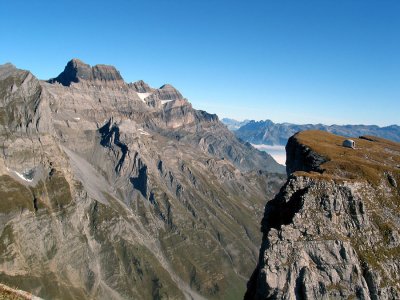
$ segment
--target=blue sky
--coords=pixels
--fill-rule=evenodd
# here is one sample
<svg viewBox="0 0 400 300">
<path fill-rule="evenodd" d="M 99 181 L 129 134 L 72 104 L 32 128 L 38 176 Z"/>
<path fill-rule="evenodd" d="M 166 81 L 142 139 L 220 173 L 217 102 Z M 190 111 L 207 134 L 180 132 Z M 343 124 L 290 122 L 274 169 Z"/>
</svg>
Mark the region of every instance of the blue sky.
<svg viewBox="0 0 400 300">
<path fill-rule="evenodd" d="M 0 63 L 11 62 L 20 68 L 29 69 L 39 78 L 46 79 L 58 75 L 70 59 L 76 57 L 90 64 L 101 63 L 115 65 L 127 82 L 143 79 L 155 88 L 169 82 L 176 87 L 192 102 L 194 107 L 225 117 L 240 119 L 271 119 L 276 122 L 343 124 L 370 124 L 387 125 L 400 123 L 400 0 L 294 0 L 232 1 L 204 0 L 200 1 L 178 0 L 140 1 L 49 1 L 45 0 L 31 1 L 14 0 L 0 2 Z"/>
</svg>

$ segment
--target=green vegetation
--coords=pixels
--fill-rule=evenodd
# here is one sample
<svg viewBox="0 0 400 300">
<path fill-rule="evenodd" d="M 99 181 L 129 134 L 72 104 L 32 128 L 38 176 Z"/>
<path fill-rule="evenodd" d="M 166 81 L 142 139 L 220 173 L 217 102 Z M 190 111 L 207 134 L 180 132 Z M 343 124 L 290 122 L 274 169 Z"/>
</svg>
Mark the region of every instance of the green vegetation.
<svg viewBox="0 0 400 300">
<path fill-rule="evenodd" d="M 15 211 L 21 211 L 25 209 L 33 212 L 45 208 L 53 210 L 57 210 L 61 209 L 67 205 L 72 201 L 72 197 L 69 184 L 61 172 L 56 171 L 52 176 L 44 181 L 40 181 L 35 187 L 28 187 L 20 183 L 7 175 L 0 176 L 0 211 L 3 213 L 7 213 Z"/>
<path fill-rule="evenodd" d="M 0 107 L 0 125 L 4 125 L 3 126 L 7 124 L 7 114 L 4 108 Z"/>
<path fill-rule="evenodd" d="M 92 232 L 101 245 L 100 255 L 102 256 L 101 260 L 102 277 L 109 278 L 114 282 L 114 287 L 123 294 L 130 295 L 136 295 L 136 299 L 155 299 L 178 298 L 184 298 L 181 292 L 171 278 L 169 274 L 161 265 L 156 257 L 145 247 L 138 244 L 134 244 L 119 237 L 112 240 L 105 237 L 110 236 L 113 229 L 113 225 L 119 217 L 124 217 L 125 212 L 120 216 L 120 208 L 113 197 L 107 194 L 107 198 L 112 204 L 109 206 L 98 202 L 94 202 L 91 209 L 90 219 Z"/>
<path fill-rule="evenodd" d="M 109 258 L 116 263 L 104 265 L 101 267 L 108 269 L 104 272 L 111 275 L 115 266 L 118 266 L 119 270 L 126 275 L 124 280 L 118 281 L 119 290 L 133 289 L 137 288 L 136 293 L 139 299 L 169 299 L 184 298 L 182 293 L 171 278 L 169 274 L 161 265 L 156 257 L 145 247 L 138 245 L 133 245 L 124 240 L 120 239 L 113 244 L 106 252 Z"/>
<path fill-rule="evenodd" d="M 13 259 L 13 255 L 9 252 L 8 247 L 10 245 L 15 241 L 14 236 L 12 225 L 8 224 L 4 228 L 1 234 L 0 239 L 0 263 L 2 263 L 5 261 Z"/>
<path fill-rule="evenodd" d="M 64 176 L 62 172 L 54 170 L 50 176 L 43 181 L 38 182 L 36 186 L 30 188 L 33 197 L 32 202 L 34 200 L 35 210 L 40 210 L 43 208 L 49 209 L 51 211 L 57 211 L 62 209 L 71 203 L 72 199 L 71 191 L 70 186 Z"/>
<path fill-rule="evenodd" d="M 3 213 L 9 213 L 15 211 L 21 211 L 25 209 L 32 211 L 34 211 L 33 198 L 32 194 L 28 188 L 23 185 L 19 183 L 8 175 L 2 175 L 0 178 L 0 211 Z"/>
<path fill-rule="evenodd" d="M 203 230 L 193 230 L 186 233 L 169 233 L 165 232 L 160 235 L 161 244 L 169 260 L 171 260 L 175 271 L 181 278 L 188 282 L 191 288 L 210 299 L 241 299 L 245 291 L 245 283 L 234 271 L 231 267 L 232 263 L 222 248 L 213 237 Z"/>
<path fill-rule="evenodd" d="M 29 298 L 21 296 L 12 291 L 8 290 L 7 290 L 0 288 L 0 300 L 28 300 Z"/>
<path fill-rule="evenodd" d="M 72 200 L 72 198 L 69 184 L 62 173 L 59 171 L 55 171 L 45 182 L 46 189 L 47 191 L 48 197 L 53 208 L 57 208 L 59 209 L 69 204 Z"/>
</svg>

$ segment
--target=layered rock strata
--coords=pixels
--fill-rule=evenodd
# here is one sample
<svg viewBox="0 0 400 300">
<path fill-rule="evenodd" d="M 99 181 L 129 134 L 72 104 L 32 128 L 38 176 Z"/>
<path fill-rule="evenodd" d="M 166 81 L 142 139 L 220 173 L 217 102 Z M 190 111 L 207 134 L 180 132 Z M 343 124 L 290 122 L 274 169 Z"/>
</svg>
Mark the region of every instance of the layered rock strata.
<svg viewBox="0 0 400 300">
<path fill-rule="evenodd" d="M 277 191 L 283 181 L 284 175 L 271 173 L 283 170 L 272 158 L 237 140 L 219 121 L 217 116 L 193 109 L 190 103 L 169 85 L 159 89 L 147 88 L 143 82 L 133 86 L 125 83 L 115 68 L 102 66 L 92 67 L 73 59 L 58 77 L 47 82 L 38 80 L 29 72 L 7 65 L 0 67 L 0 281 L 46 299 L 239 299 L 243 295 L 246 281 L 257 258 L 257 245 L 261 237 L 256 220 L 261 217 L 264 203 Z"/>
<path fill-rule="evenodd" d="M 305 131 L 291 137 L 286 147 L 287 151 L 288 180 L 273 200 L 267 203 L 262 224 L 263 240 L 260 251 L 259 262 L 249 282 L 245 299 L 400 299 L 400 191 L 399 187 L 400 175 L 400 144 L 373 137 L 361 137 L 355 140 L 357 149 L 349 149 L 341 146 L 345 138 L 320 131 Z"/>
</svg>

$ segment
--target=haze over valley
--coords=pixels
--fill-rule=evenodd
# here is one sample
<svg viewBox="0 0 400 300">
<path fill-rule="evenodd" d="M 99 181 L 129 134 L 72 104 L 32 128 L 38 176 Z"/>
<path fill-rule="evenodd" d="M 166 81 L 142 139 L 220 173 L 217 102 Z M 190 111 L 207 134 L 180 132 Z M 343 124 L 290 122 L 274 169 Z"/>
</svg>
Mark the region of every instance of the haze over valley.
<svg viewBox="0 0 400 300">
<path fill-rule="evenodd" d="M 181 1 L 177 0 L 121 1 L 42 0 L 38 1 L 2 1 L 0 5 L 1 50 L 0 57 L 0 299 L 27 300 L 142 300 L 180 299 L 189 300 L 342 299 L 389 300 L 400 299 L 400 39 L 400 2 L 395 0 L 277 1 Z"/>
</svg>

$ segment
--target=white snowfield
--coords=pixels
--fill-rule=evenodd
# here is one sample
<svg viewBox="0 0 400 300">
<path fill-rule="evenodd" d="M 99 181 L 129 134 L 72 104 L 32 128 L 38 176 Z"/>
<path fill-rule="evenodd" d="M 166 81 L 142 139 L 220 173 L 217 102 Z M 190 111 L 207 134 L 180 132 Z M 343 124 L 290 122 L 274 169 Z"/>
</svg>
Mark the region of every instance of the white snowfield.
<svg viewBox="0 0 400 300">
<path fill-rule="evenodd" d="M 163 105 L 170 102 L 175 101 L 173 100 L 161 100 L 161 104 Z"/>
<path fill-rule="evenodd" d="M 151 95 L 153 93 L 147 93 L 149 92 L 145 93 L 140 93 L 138 92 L 137 94 L 142 101 L 145 102 L 144 99 Z"/>
<path fill-rule="evenodd" d="M 29 179 L 24 176 L 24 175 L 19 173 L 15 171 L 14 171 L 17 176 L 19 177 L 23 180 L 28 182 L 32 182 L 33 180 L 34 179 Z"/>
<path fill-rule="evenodd" d="M 138 130 L 140 134 L 149 136 L 150 134 L 142 129 L 138 129 Z"/>
<path fill-rule="evenodd" d="M 27 182 L 31 182 L 34 180 L 32 179 L 26 178 L 24 175 L 14 170 L 12 170 L 7 167 L 6 169 L 8 169 L 6 170 L 15 174 L 21 179 Z"/>
</svg>

